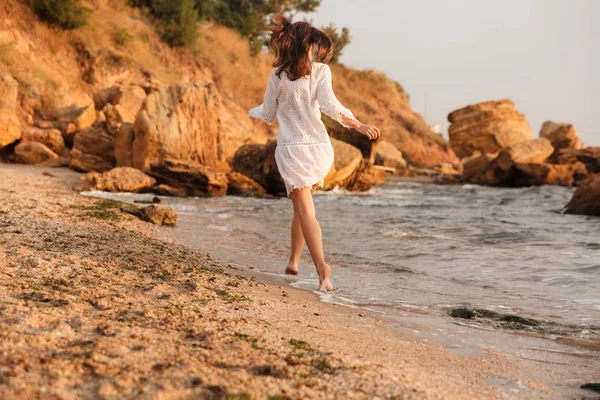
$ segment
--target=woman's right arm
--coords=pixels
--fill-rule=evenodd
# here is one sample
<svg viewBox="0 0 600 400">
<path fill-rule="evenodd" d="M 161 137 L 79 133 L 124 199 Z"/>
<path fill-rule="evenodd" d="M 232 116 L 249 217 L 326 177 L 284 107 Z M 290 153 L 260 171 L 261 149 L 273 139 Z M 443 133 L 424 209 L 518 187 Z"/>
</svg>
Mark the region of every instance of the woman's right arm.
<svg viewBox="0 0 600 400">
<path fill-rule="evenodd" d="M 324 113 L 347 128 L 353 128 L 373 140 L 379 138 L 380 132 L 378 128 L 374 126 L 362 123 L 355 118 L 351 111 L 343 106 L 338 100 L 333 91 L 331 70 L 329 66 L 324 65 L 324 70 L 318 84 L 317 93 L 317 99 L 321 109 Z"/>
</svg>

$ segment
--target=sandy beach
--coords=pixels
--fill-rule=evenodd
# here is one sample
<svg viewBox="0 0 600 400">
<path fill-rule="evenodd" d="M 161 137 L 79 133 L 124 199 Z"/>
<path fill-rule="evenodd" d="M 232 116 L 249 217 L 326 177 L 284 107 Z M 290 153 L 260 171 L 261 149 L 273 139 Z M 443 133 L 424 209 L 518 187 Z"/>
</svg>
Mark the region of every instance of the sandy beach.
<svg viewBox="0 0 600 400">
<path fill-rule="evenodd" d="M 47 169 L 18 165 L 0 165 L 0 387 L 0 397 L 9 399 L 134 398 L 198 398 L 233 399 L 264 398 L 416 398 L 499 398 L 497 388 L 482 381 L 491 378 L 524 381 L 518 363 L 504 354 L 489 352 L 484 356 L 462 357 L 448 353 L 439 345 L 423 342 L 392 329 L 375 315 L 322 303 L 310 293 L 292 289 L 280 282 L 266 282 L 233 269 L 206 254 L 200 254 L 169 239 L 169 228 L 158 228 L 120 212 L 118 202 L 83 197 L 70 189 L 80 175 L 66 169 Z M 550 394 L 541 383 L 525 380 L 526 385 L 540 396 Z"/>
</svg>

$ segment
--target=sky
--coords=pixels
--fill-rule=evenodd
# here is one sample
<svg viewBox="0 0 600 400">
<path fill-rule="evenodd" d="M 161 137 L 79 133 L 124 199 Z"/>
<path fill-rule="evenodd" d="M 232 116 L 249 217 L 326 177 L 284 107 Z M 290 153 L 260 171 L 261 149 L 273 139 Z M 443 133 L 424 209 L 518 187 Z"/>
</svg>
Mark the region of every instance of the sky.
<svg viewBox="0 0 600 400">
<path fill-rule="evenodd" d="M 353 42 L 345 48 L 340 61 L 350 67 L 381 70 L 401 84 L 409 95 L 412 108 L 425 116 L 430 124 L 439 124 L 443 134 L 447 137 L 447 116 L 452 110 L 483 101 L 510 98 L 516 103 L 517 109 L 525 114 L 537 138 L 542 123 L 547 120 L 573 124 L 582 140 L 588 145 L 600 146 L 600 30 L 600 0 L 322 0 L 322 6 L 315 12 L 306 17 L 318 27 L 334 22 L 338 27 L 347 26 L 350 30 Z"/>
</svg>

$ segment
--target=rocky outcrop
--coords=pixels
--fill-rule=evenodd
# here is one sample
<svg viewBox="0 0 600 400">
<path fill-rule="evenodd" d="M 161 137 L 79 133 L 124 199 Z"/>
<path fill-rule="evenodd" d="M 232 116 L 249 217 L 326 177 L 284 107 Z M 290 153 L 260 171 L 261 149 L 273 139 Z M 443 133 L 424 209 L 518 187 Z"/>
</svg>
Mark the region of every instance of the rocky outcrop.
<svg viewBox="0 0 600 400">
<path fill-rule="evenodd" d="M 462 160 L 461 159 L 462 167 L 462 175 L 464 179 L 468 180 L 472 180 L 486 171 L 489 167 L 497 155 L 493 154 L 480 154 L 478 151 L 471 156 Z"/>
<path fill-rule="evenodd" d="M 331 189 L 338 185 L 340 185 L 351 176 L 360 165 L 363 159 L 361 151 L 355 147 L 345 142 L 332 138 L 331 140 L 334 150 L 334 163 L 331 170 L 325 178 L 324 187 L 326 189 Z"/>
<path fill-rule="evenodd" d="M 17 109 L 18 89 L 18 82 L 8 75 L 4 75 L 0 73 L 0 149 L 18 140 L 21 136 L 21 126 L 16 113 Z"/>
<path fill-rule="evenodd" d="M 260 184 L 246 176 L 238 172 L 233 171 L 227 174 L 228 181 L 227 194 L 232 195 L 246 197 L 254 197 L 261 198 L 267 196 L 267 192 Z"/>
<path fill-rule="evenodd" d="M 19 143 L 15 148 L 14 158 L 17 162 L 29 164 L 39 164 L 47 161 L 53 159 L 58 159 L 59 156 L 42 143 L 32 142 L 28 142 L 26 143 Z"/>
<path fill-rule="evenodd" d="M 372 163 L 363 158 L 360 162 L 358 167 L 354 170 L 352 174 L 341 183 L 341 186 L 350 191 L 364 191 L 368 190 L 375 185 L 381 185 L 385 183 L 386 174 L 385 171 L 379 170 L 374 167 Z"/>
<path fill-rule="evenodd" d="M 115 157 L 115 140 L 113 136 L 101 126 L 92 127 L 80 132 L 75 135 L 75 139 L 70 156 L 70 162 L 69 166 L 73 169 L 84 172 L 94 171 L 101 172 L 109 170 L 115 167 L 116 162 Z"/>
<path fill-rule="evenodd" d="M 56 129 L 50 129 L 28 128 L 22 132 L 21 143 L 32 142 L 36 142 L 41 143 L 57 154 L 61 154 L 65 148 L 63 136 L 60 130 Z"/>
<path fill-rule="evenodd" d="M 395 169 L 395 174 L 402 174 L 406 171 L 407 163 L 404 159 L 401 151 L 400 151 L 391 143 L 384 140 L 379 141 L 376 145 L 374 153 L 375 154 L 374 161 L 375 165 L 379 165 Z"/>
<path fill-rule="evenodd" d="M 514 174 L 516 164 L 539 164 L 544 162 L 554 151 L 551 142 L 545 138 L 540 138 L 529 141 L 519 143 L 508 146 L 502 150 L 489 166 L 484 173 L 475 178 L 476 183 L 488 185 L 498 185 L 509 184 Z"/>
<path fill-rule="evenodd" d="M 134 85 L 122 86 L 116 88 L 108 103 L 102 109 L 106 119 L 106 124 L 107 130 L 116 136 L 119 131 L 122 124 L 134 124 L 136 117 L 146 97 L 146 92 L 140 86 Z"/>
<path fill-rule="evenodd" d="M 587 171 L 582 163 L 578 162 L 574 164 L 561 165 L 542 163 L 544 164 L 526 163 L 519 163 L 515 165 L 515 175 L 513 178 L 513 186 L 529 186 L 550 185 L 573 186 L 578 181 L 587 176 Z"/>
<path fill-rule="evenodd" d="M 561 149 L 573 149 L 578 150 L 584 148 L 584 144 L 579 138 L 575 129 L 572 124 L 560 124 L 548 121 L 543 124 L 540 133 L 540 137 L 544 137 L 551 141 L 552 144 L 556 151 L 555 154 Z"/>
<path fill-rule="evenodd" d="M 600 173 L 600 147 L 587 147 L 587 148 L 578 150 L 572 148 L 559 150 L 555 158 L 555 162 L 558 164 L 574 164 L 572 163 L 580 162 L 584 164 L 589 174 L 593 174 Z"/>
<path fill-rule="evenodd" d="M 448 119 L 451 124 L 449 128 L 450 145 L 459 158 L 468 157 L 476 151 L 483 153 L 495 153 L 510 145 L 530 140 L 534 137 L 532 130 L 524 115 L 516 110 L 513 102 L 508 100 L 486 102 L 468 106 L 450 113 Z"/>
<path fill-rule="evenodd" d="M 134 139 L 132 144 L 133 162 L 134 167 L 144 171 L 148 170 L 152 165 L 166 159 L 171 159 L 192 163 L 198 163 L 207 166 L 214 166 L 218 160 L 218 154 L 217 145 L 219 141 L 219 107 L 220 101 L 213 84 L 200 85 L 181 83 L 177 83 L 170 86 L 160 85 L 156 91 L 147 96 L 136 118 L 134 128 Z"/>
<path fill-rule="evenodd" d="M 160 184 L 158 185 L 157 185 L 152 188 L 152 192 L 153 192 L 158 195 L 176 197 L 187 197 L 187 194 L 184 188 L 174 188 L 170 186 L 164 184 Z"/>
<path fill-rule="evenodd" d="M 188 195 L 202 197 L 221 196 L 226 194 L 228 183 L 227 174 L 216 171 L 204 165 L 194 162 L 170 159 L 163 160 L 154 162 L 149 169 L 148 174 L 156 178 L 159 183 L 168 185 L 174 188 L 181 188 L 185 190 Z"/>
<path fill-rule="evenodd" d="M 248 115 L 247 111 L 230 100 L 224 99 L 220 110 L 220 133 L 218 145 L 218 155 L 220 161 L 231 163 L 237 150 L 241 147 L 247 144 L 266 144 L 274 136 L 270 133 L 269 128 L 266 124 L 253 121 Z"/>
<path fill-rule="evenodd" d="M 582 214 L 587 215 L 600 216 L 600 174 L 595 174 L 578 187 L 571 200 L 566 207 L 566 212 L 570 214 Z"/>
<path fill-rule="evenodd" d="M 259 183 L 263 181 L 263 174 L 262 169 L 266 155 L 265 148 L 266 150 L 266 145 L 260 144 L 247 144 L 238 148 L 233 157 L 231 163 L 232 170 L 240 173 Z"/>
<path fill-rule="evenodd" d="M 83 93 L 76 93 L 71 101 L 75 102 L 67 107 L 61 108 L 56 111 L 57 115 L 60 115 L 58 125 L 63 135 L 66 146 L 70 148 L 73 146 L 75 135 L 79 132 L 90 128 L 97 121 L 97 113 L 92 98 Z"/>
<path fill-rule="evenodd" d="M 178 218 L 178 213 L 171 208 L 154 204 L 146 207 L 138 207 L 134 205 L 125 205 L 121 206 L 121 211 L 131 214 L 145 221 L 156 225 L 175 226 Z"/>
<path fill-rule="evenodd" d="M 95 190 L 113 192 L 138 192 L 149 191 L 156 183 L 155 179 L 136 169 L 129 167 L 118 167 L 104 173 L 91 172 L 81 177 L 80 182 L 73 188 L 78 191 L 84 191 Z"/>
<path fill-rule="evenodd" d="M 259 183 L 266 189 L 268 193 L 274 195 L 285 194 L 286 190 L 284 182 L 279 172 L 275 158 L 275 152 L 277 144 L 276 139 L 266 144 L 264 162 L 262 168 L 262 177 Z"/>
</svg>

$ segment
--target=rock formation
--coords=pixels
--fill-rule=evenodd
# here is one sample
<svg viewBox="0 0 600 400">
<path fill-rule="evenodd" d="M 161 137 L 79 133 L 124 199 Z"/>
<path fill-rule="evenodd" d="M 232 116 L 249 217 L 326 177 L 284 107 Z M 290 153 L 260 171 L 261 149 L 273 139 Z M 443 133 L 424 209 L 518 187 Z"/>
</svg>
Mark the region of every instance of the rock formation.
<svg viewBox="0 0 600 400">
<path fill-rule="evenodd" d="M 261 198 L 267 196 L 267 192 L 260 184 L 246 176 L 238 172 L 233 171 L 227 174 L 228 181 L 227 194 L 232 195 L 246 197 L 257 197 Z"/>
<path fill-rule="evenodd" d="M 330 172 L 325 178 L 324 188 L 329 189 L 333 188 L 337 185 L 341 185 L 345 180 L 351 176 L 356 169 L 360 166 L 363 159 L 362 154 L 359 149 L 345 142 L 332 138 L 331 140 L 334 150 L 334 163 Z"/>
<path fill-rule="evenodd" d="M 0 74 L 0 149 L 12 143 L 13 143 L 21 137 L 21 126 L 16 113 L 17 109 L 18 87 L 17 81 L 7 74 Z"/>
<path fill-rule="evenodd" d="M 59 156 L 42 143 L 32 142 L 28 142 L 24 143 L 20 143 L 15 147 L 15 151 L 14 155 L 15 161 L 28 164 L 39 164 L 47 161 L 53 159 L 58 159 Z"/>
<path fill-rule="evenodd" d="M 558 165 L 558 164 L 521 163 L 515 164 L 515 175 L 512 181 L 512 186 L 528 186 L 551 185 L 572 186 L 583 178 L 587 176 L 587 172 L 585 167 L 582 163 L 578 162 L 573 164 Z"/>
<path fill-rule="evenodd" d="M 554 151 L 551 142 L 545 138 L 540 138 L 518 143 L 505 147 L 491 163 L 487 169 L 481 174 L 475 178 L 475 182 L 480 184 L 493 185 L 509 184 L 515 171 L 515 164 L 539 164 L 544 162 Z"/>
<path fill-rule="evenodd" d="M 70 167 L 76 170 L 84 172 L 94 171 L 101 172 L 112 169 L 116 165 L 115 154 L 115 138 L 101 125 L 82 130 L 76 134 L 70 157 Z"/>
<path fill-rule="evenodd" d="M 156 179 L 159 183 L 168 185 L 174 188 L 181 188 L 185 190 L 188 195 L 193 196 L 205 197 L 214 196 L 221 196 L 226 194 L 228 183 L 227 174 L 216 171 L 202 164 L 188 161 L 169 159 L 164 159 L 152 163 L 150 168 L 147 172 Z"/>
<path fill-rule="evenodd" d="M 149 191 L 157 183 L 155 179 L 136 169 L 129 167 L 118 167 L 103 173 L 91 172 L 81 177 L 80 182 L 73 188 L 78 191 L 84 191 L 95 190 L 113 192 L 138 192 Z"/>
<path fill-rule="evenodd" d="M 475 150 L 484 153 L 496 153 L 507 146 L 533 139 L 533 132 L 524 115 L 516 110 L 513 102 L 509 100 L 491 101 L 468 106 L 450 113 L 448 119 L 451 124 L 449 128 L 450 145 L 459 158 L 469 157 Z"/>
<path fill-rule="evenodd" d="M 178 213 L 171 208 L 155 204 L 145 207 L 140 207 L 128 204 L 121 206 L 121 211 L 131 214 L 145 221 L 156 225 L 175 226 L 178 218 Z"/>
<path fill-rule="evenodd" d="M 587 215 L 600 216 L 600 174 L 595 174 L 578 187 L 571 200 L 566 207 L 566 212 L 570 214 L 583 214 Z"/>
<path fill-rule="evenodd" d="M 134 128 L 134 137 L 132 145 L 133 166 L 143 171 L 148 170 L 153 164 L 165 159 L 179 160 L 183 162 L 198 163 L 207 166 L 215 166 L 218 160 L 219 124 L 219 106 L 220 102 L 214 85 L 210 83 L 202 85 L 178 83 L 170 86 L 160 85 L 156 91 L 147 96 L 136 118 Z"/>
<path fill-rule="evenodd" d="M 379 165 L 387 167 L 394 168 L 396 174 L 403 174 L 407 167 L 407 163 L 404 159 L 401 151 L 400 151 L 391 143 L 384 140 L 380 140 L 376 145 L 374 152 L 375 155 L 374 160 L 375 165 Z"/>
<path fill-rule="evenodd" d="M 579 138 L 575 129 L 572 124 L 560 124 L 548 121 L 543 124 L 540 132 L 540 136 L 549 139 L 555 149 L 555 153 L 556 155 L 560 149 L 573 149 L 578 150 L 584 148 L 584 144 Z"/>
<path fill-rule="evenodd" d="M 50 129 L 28 128 L 23 131 L 21 138 L 21 143 L 32 142 L 36 142 L 41 143 L 57 154 L 61 154 L 65 148 L 64 140 L 61 131 L 57 129 Z"/>
</svg>

